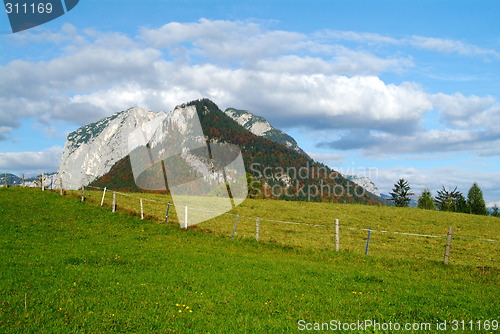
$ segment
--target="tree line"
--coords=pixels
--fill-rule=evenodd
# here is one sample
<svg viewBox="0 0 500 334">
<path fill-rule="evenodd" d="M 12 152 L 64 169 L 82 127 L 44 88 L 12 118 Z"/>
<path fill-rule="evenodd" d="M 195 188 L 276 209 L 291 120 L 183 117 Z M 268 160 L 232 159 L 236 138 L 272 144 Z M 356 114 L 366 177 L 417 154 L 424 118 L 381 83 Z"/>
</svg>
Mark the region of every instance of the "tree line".
<svg viewBox="0 0 500 334">
<path fill-rule="evenodd" d="M 419 197 L 417 207 L 421 209 L 434 210 L 485 215 L 489 215 L 484 199 L 482 190 L 475 181 L 467 193 L 467 199 L 456 187 L 452 190 L 446 189 L 443 185 L 442 189 L 437 191 L 437 195 L 433 198 L 431 191 L 426 187 Z M 392 197 L 391 201 L 398 207 L 408 207 L 410 203 L 412 194 L 410 184 L 405 179 L 401 178 L 395 185 L 390 194 Z M 495 203 L 491 215 L 496 217 L 500 217 L 499 209 Z"/>
</svg>

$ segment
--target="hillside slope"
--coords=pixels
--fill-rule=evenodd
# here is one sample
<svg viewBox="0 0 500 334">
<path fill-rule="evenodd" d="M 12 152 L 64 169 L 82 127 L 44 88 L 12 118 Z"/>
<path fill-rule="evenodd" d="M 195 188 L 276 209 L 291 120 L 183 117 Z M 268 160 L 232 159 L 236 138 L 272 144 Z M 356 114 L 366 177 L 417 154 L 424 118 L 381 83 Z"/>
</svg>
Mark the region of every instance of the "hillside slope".
<svg viewBox="0 0 500 334">
<path fill-rule="evenodd" d="M 201 99 L 179 106 L 181 107 L 195 106 L 204 133 L 208 142 L 220 142 L 231 143 L 239 146 L 242 152 L 246 170 L 249 175 L 250 196 L 254 197 L 306 201 L 327 201 L 331 202 L 372 204 L 383 203 L 381 199 L 374 195 L 367 192 L 361 187 L 343 177 L 338 173 L 326 166 L 313 160 L 307 156 L 284 145 L 256 135 L 245 128 L 219 109 L 217 105 L 208 99 Z M 105 187 L 114 189 L 137 190 L 133 180 L 129 159 L 125 156 L 108 173 L 93 182 L 92 186 Z"/>
<path fill-rule="evenodd" d="M 0 333 L 101 333 L 105 332 L 164 333 L 236 333 L 260 333 L 297 332 L 299 319 L 320 323 L 332 320 L 349 323 L 364 319 L 374 319 L 381 323 L 442 323 L 451 319 L 481 319 L 481 325 L 486 320 L 498 319 L 499 276 L 498 267 L 454 265 L 444 266 L 429 260 L 411 261 L 364 256 L 363 252 L 312 250 L 281 246 L 273 243 L 209 234 L 192 227 L 186 231 L 171 223 L 163 224 L 120 213 L 113 213 L 107 208 L 80 202 L 78 198 L 32 189 L 0 189 L 0 262 L 0 294 L 2 302 L 0 310 Z M 264 204 L 277 204 L 273 201 L 258 201 Z M 364 210 L 382 209 L 364 206 Z M 423 332 L 440 332 L 432 328 Z M 308 202 L 307 207 L 319 206 Z"/>
</svg>

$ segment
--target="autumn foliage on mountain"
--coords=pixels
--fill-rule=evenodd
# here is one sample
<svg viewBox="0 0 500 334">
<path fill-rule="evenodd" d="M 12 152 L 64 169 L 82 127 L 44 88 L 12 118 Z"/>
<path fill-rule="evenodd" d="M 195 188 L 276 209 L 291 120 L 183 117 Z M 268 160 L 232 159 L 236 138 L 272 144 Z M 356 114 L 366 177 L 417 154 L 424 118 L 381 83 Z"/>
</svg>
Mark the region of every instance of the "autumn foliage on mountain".
<svg viewBox="0 0 500 334">
<path fill-rule="evenodd" d="M 240 147 L 247 173 L 247 179 L 249 186 L 249 196 L 257 198 L 305 201 L 374 204 L 382 204 L 383 200 L 376 196 L 367 192 L 361 187 L 346 179 L 339 173 L 324 165 L 315 161 L 307 156 L 291 149 L 286 146 L 253 134 L 221 111 L 215 103 L 207 99 L 191 101 L 187 106 L 195 106 L 199 117 L 202 128 L 208 142 L 221 142 L 234 144 Z M 93 182 L 94 186 L 138 192 L 142 191 L 135 184 L 129 157 L 127 156 L 115 164 L 108 173 Z M 157 175 L 161 183 L 164 179 L 162 175 Z"/>
</svg>

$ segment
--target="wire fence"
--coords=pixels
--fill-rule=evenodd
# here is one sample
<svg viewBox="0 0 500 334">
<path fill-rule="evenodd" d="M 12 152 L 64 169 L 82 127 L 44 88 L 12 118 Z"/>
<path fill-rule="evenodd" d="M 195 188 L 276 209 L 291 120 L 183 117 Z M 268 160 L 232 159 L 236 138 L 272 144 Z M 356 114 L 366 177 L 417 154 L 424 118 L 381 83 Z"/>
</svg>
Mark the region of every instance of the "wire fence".
<svg viewBox="0 0 500 334">
<path fill-rule="evenodd" d="M 258 240 L 295 247 L 325 250 L 336 250 L 335 240 L 340 237 L 335 233 L 335 219 L 331 219 L 327 222 L 320 222 L 315 219 L 308 220 L 294 219 L 274 219 L 266 213 L 261 213 L 259 208 L 241 206 L 228 212 L 219 212 L 202 208 L 188 207 L 188 210 L 196 210 L 214 213 L 217 217 L 190 228 L 205 230 L 218 235 L 223 235 L 246 239 L 258 238 Z M 346 218 L 339 223 L 341 250 L 355 252 L 366 251 L 369 255 L 399 258 L 410 258 L 420 260 L 442 261 L 447 234 L 403 232 L 375 228 L 355 226 L 346 223 Z M 97 204 L 113 206 L 110 196 L 122 196 L 118 201 L 119 210 L 125 210 L 164 222 L 184 224 L 179 222 L 175 207 L 169 203 L 169 196 L 149 193 L 132 193 L 92 186 L 83 187 L 86 199 Z M 456 263 L 472 265 L 500 266 L 499 238 L 487 238 L 454 232 L 451 258 Z M 283 217 L 283 213 L 279 211 L 279 203 L 275 201 L 277 208 L 273 214 Z M 79 196 L 80 190 L 67 191 L 72 195 Z M 298 217 L 301 212 L 295 212 L 293 216 Z M 370 240 L 369 233 L 373 233 Z M 166 199 L 159 200 L 160 196 Z M 167 218 L 167 207 L 169 211 Z"/>
<path fill-rule="evenodd" d="M 263 218 L 264 217 L 239 215 L 238 213 L 221 212 L 193 207 L 187 207 L 191 210 L 196 210 L 223 215 L 236 217 L 237 216 L 241 219 L 249 219 L 255 221 L 258 217 L 261 222 L 268 222 L 286 224 L 319 227 L 331 227 L 331 225 L 306 223 L 302 222 L 296 222 L 279 220 Z M 388 233 L 392 234 L 410 236 L 430 238 L 446 238 L 446 235 L 443 236 L 424 234 L 402 232 L 361 228 L 357 228 L 344 226 L 340 226 L 341 229 L 364 231 L 370 231 L 374 233 Z M 124 196 L 137 199 L 167 205 L 171 202 L 154 200 L 143 197 L 133 195 L 115 190 L 107 189 L 107 191 L 111 191 Z M 473 238 L 455 237 L 456 239 L 473 240 L 492 242 L 500 242 L 500 240 L 493 239 Z M 91 186 L 87 186 L 87 188 L 104 191 L 104 188 Z"/>
</svg>

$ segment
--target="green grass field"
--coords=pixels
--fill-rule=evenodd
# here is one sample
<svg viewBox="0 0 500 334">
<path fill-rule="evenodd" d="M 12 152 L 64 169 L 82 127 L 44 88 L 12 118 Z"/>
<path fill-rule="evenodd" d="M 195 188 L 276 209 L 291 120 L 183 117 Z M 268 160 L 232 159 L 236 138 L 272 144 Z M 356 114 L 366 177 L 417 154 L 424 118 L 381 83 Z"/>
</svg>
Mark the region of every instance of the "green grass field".
<svg viewBox="0 0 500 334">
<path fill-rule="evenodd" d="M 161 223 L 166 207 L 158 203 L 145 204 L 147 220 L 129 213 L 138 211 L 137 199 L 118 195 L 118 213 L 111 213 L 109 196 L 104 207 L 99 207 L 101 192 L 86 192 L 88 201 L 82 204 L 76 196 L 65 196 L 36 189 L 7 188 L 0 191 L 0 333 L 98 333 L 102 332 L 185 333 L 256 333 L 299 332 L 299 319 L 307 323 L 354 322 L 371 319 L 381 323 L 430 323 L 433 333 L 437 323 L 446 322 L 450 333 L 453 320 L 465 321 L 466 332 L 494 332 L 492 325 L 499 320 L 500 300 L 499 243 L 479 239 L 500 239 L 500 219 L 406 209 L 345 205 L 247 200 L 237 210 L 243 216 L 328 225 L 324 227 L 285 224 L 261 220 L 259 242 L 255 241 L 255 220 L 240 218 L 235 239 L 230 238 L 234 224 L 234 216 L 223 216 L 185 230 L 178 227 L 174 210 L 169 224 Z M 387 233 L 371 233 L 368 257 L 364 255 L 366 232 L 344 228 L 368 228 L 383 230 L 440 235 L 444 238 L 411 237 Z M 442 264 L 446 231 L 451 224 L 456 229 L 449 266 Z M 335 217 L 341 220 L 341 252 L 335 252 L 332 227 Z M 139 195 L 159 199 L 158 195 Z M 469 327 L 469 321 L 473 321 L 473 331 Z"/>
<path fill-rule="evenodd" d="M 260 217 L 259 232 L 259 240 L 303 249 L 326 250 L 335 250 L 334 220 L 340 219 L 340 242 L 342 250 L 364 255 L 368 230 L 369 226 L 375 231 L 370 234 L 369 256 L 385 259 L 390 258 L 401 260 L 420 261 L 434 263 L 443 261 L 447 233 L 450 226 L 454 228 L 450 263 L 475 266 L 500 267 L 500 242 L 492 242 L 486 240 L 500 240 L 500 219 L 492 217 L 404 208 L 367 206 L 351 204 L 313 203 L 290 201 L 253 200 L 248 198 L 237 209 L 193 227 L 219 235 L 232 236 L 237 213 L 241 214 L 238 221 L 235 237 L 245 239 L 255 239 L 256 225 L 256 217 Z M 128 196 L 117 193 L 118 211 L 140 215 L 140 204 L 138 196 L 155 202 L 143 200 L 144 213 L 159 222 L 164 221 L 167 208 L 167 202 L 172 201 L 169 196 L 152 194 L 127 194 Z M 100 205 L 103 192 L 86 190 L 85 195 L 88 203 Z M 169 213 L 169 222 L 178 224 L 175 208 L 171 205 Z M 112 203 L 112 192 L 108 191 L 105 196 L 104 205 L 110 208 Z M 440 238 L 402 235 L 393 232 L 436 236 Z M 81 191 L 71 191 L 72 196 L 80 196 Z M 276 221 L 302 223 L 298 224 L 281 223 Z M 382 233 L 376 231 L 387 231 L 390 233 Z"/>
</svg>

